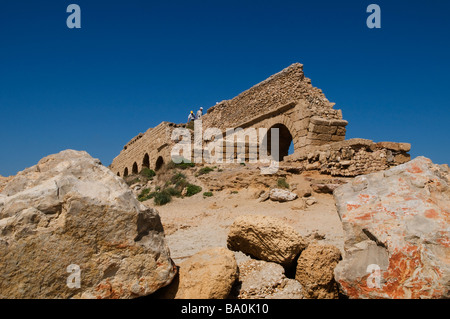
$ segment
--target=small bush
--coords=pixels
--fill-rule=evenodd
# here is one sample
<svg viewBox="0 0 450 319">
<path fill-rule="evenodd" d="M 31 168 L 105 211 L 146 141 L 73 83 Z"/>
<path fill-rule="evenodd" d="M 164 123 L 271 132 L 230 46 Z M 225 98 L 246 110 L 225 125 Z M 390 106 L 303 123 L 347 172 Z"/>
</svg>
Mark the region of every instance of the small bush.
<svg viewBox="0 0 450 319">
<path fill-rule="evenodd" d="M 199 186 L 191 184 L 187 184 L 186 187 L 187 188 L 186 195 L 187 196 L 189 197 L 194 195 L 200 192 L 201 192 L 202 188 Z"/>
<path fill-rule="evenodd" d="M 277 182 L 278 187 L 283 188 L 289 189 L 290 185 L 288 184 L 284 178 L 279 178 Z"/>
<path fill-rule="evenodd" d="M 172 199 L 170 194 L 165 190 L 161 192 L 156 192 L 154 195 L 154 201 L 155 205 L 161 206 L 166 204 L 170 202 L 171 200 Z"/>
<path fill-rule="evenodd" d="M 181 196 L 181 192 L 175 188 L 171 187 L 170 187 L 163 190 L 172 196 L 179 197 Z"/>
<path fill-rule="evenodd" d="M 238 194 L 238 191 L 234 190 L 235 191 L 231 191 L 230 194 Z"/>
<path fill-rule="evenodd" d="M 186 163 L 182 162 L 184 163 L 176 164 L 176 167 L 182 169 L 186 169 L 191 167 L 195 167 L 195 164 L 193 163 Z"/>
<path fill-rule="evenodd" d="M 143 168 L 140 173 L 140 175 L 141 175 L 149 179 L 152 179 L 156 174 L 157 173 L 153 170 L 148 168 Z"/>
<path fill-rule="evenodd" d="M 170 180 L 170 183 L 175 185 L 180 182 L 185 180 L 186 179 L 186 175 L 185 175 L 181 173 L 177 173 L 173 175 Z"/>
<path fill-rule="evenodd" d="M 212 197 L 213 195 L 213 193 L 211 192 L 204 192 L 203 195 L 205 197 Z"/>
<path fill-rule="evenodd" d="M 186 126 L 187 129 L 194 130 L 194 121 L 190 121 L 192 122 L 189 122 Z"/>
<path fill-rule="evenodd" d="M 150 189 L 146 188 L 145 190 L 144 188 L 138 196 L 138 200 L 141 201 L 141 202 L 149 199 L 152 198 L 152 194 L 154 193 L 150 193 Z"/>
<path fill-rule="evenodd" d="M 195 167 L 195 164 L 191 162 L 187 159 L 181 156 L 176 156 L 172 158 L 178 162 L 179 162 L 178 164 L 173 161 L 173 160 L 167 165 L 168 169 L 174 169 L 176 168 L 183 169 L 183 170 L 191 167 Z"/>
<path fill-rule="evenodd" d="M 198 171 L 197 176 L 201 176 L 202 175 L 207 174 L 212 171 L 214 171 L 214 169 L 210 167 L 207 166 L 202 168 Z"/>
<path fill-rule="evenodd" d="M 241 166 L 246 166 L 246 164 L 244 163 L 240 163 Z"/>
<path fill-rule="evenodd" d="M 130 186 L 139 182 L 140 182 L 140 179 L 139 178 L 135 178 L 131 180 L 126 182 L 128 186 Z"/>
</svg>

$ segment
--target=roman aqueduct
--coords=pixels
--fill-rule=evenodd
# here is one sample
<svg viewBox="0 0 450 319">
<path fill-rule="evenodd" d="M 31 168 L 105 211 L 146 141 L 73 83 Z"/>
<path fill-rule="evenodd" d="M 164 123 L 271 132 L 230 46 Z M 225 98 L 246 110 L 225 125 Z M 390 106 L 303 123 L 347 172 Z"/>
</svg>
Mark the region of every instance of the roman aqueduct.
<svg viewBox="0 0 450 319">
<path fill-rule="evenodd" d="M 265 128 L 269 130 L 273 128 L 279 128 L 279 153 L 281 161 L 296 163 L 310 169 L 320 169 L 324 172 L 334 175 L 355 175 L 385 168 L 409 160 L 409 144 L 388 142 L 376 143 L 363 139 L 345 140 L 347 121 L 343 120 L 341 110 L 333 109 L 334 103 L 330 103 L 320 89 L 313 87 L 310 79 L 306 78 L 301 64 L 295 63 L 230 100 L 223 101 L 210 108 L 202 118 L 203 130 L 210 128 L 217 128 L 222 131 L 224 136 L 227 129 Z M 163 165 L 171 161 L 171 150 L 177 141 L 172 141 L 172 133 L 175 128 L 185 127 L 185 124 L 176 124 L 167 122 L 162 123 L 133 138 L 113 161 L 110 167 L 119 177 L 138 173 L 145 167 L 157 170 Z M 288 156 L 288 151 L 292 142 L 294 146 L 294 153 Z"/>
</svg>

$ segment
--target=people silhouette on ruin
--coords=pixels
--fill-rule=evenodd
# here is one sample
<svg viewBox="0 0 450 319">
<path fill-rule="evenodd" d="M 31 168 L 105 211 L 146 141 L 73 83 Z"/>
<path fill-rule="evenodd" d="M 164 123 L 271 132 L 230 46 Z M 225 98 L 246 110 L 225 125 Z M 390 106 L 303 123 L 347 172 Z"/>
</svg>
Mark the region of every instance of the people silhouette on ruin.
<svg viewBox="0 0 450 319">
<path fill-rule="evenodd" d="M 196 119 L 200 119 L 202 117 L 203 113 L 203 107 L 200 107 L 196 114 Z"/>
<path fill-rule="evenodd" d="M 196 119 L 194 114 L 193 111 L 191 111 L 188 117 L 188 124 L 192 121 Z"/>
</svg>

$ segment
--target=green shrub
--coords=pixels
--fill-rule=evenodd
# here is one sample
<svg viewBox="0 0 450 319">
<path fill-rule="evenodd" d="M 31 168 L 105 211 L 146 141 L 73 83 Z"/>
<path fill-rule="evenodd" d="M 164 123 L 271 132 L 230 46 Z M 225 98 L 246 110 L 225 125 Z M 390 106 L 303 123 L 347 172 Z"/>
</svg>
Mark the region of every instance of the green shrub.
<svg viewBox="0 0 450 319">
<path fill-rule="evenodd" d="M 194 121 L 190 121 L 192 122 L 189 122 L 186 126 L 187 129 L 194 130 Z"/>
<path fill-rule="evenodd" d="M 183 162 L 179 164 L 176 164 L 176 167 L 182 169 L 186 169 L 191 167 L 195 167 L 195 164 L 193 163 L 185 163 Z"/>
<path fill-rule="evenodd" d="M 206 174 L 207 174 L 212 171 L 214 171 L 214 169 L 210 167 L 206 166 L 206 167 L 201 168 L 198 172 L 196 176 L 200 176 Z"/>
<path fill-rule="evenodd" d="M 170 182 L 172 184 L 177 185 L 177 183 L 179 183 L 185 180 L 186 180 L 186 175 L 185 175 L 181 173 L 177 173 L 175 174 L 171 177 Z"/>
<path fill-rule="evenodd" d="M 140 175 L 141 175 L 149 179 L 152 179 L 156 174 L 157 173 L 153 170 L 145 167 L 141 170 Z"/>
<path fill-rule="evenodd" d="M 284 178 L 279 178 L 277 182 L 278 187 L 283 188 L 289 189 L 290 185 L 288 184 Z"/>
<path fill-rule="evenodd" d="M 183 169 L 183 170 L 191 167 L 195 167 L 195 164 L 191 162 L 187 159 L 181 156 L 174 156 L 172 161 L 167 165 L 168 169 L 174 169 L 176 168 Z M 176 164 L 173 160 L 175 160 L 180 163 Z"/>
<path fill-rule="evenodd" d="M 140 182 L 140 178 L 135 178 L 126 182 L 127 185 L 130 186 L 136 183 Z"/>
<path fill-rule="evenodd" d="M 146 188 L 145 190 L 144 188 L 138 196 L 138 200 L 142 202 L 143 201 L 150 199 L 152 197 L 148 197 L 150 196 L 150 189 Z"/>
<path fill-rule="evenodd" d="M 179 197 L 181 196 L 181 192 L 175 188 L 171 187 L 167 188 L 164 191 L 168 193 L 168 194 L 172 196 Z"/>
<path fill-rule="evenodd" d="M 189 197 L 194 195 L 202 191 L 202 187 L 195 185 L 191 184 L 187 184 L 186 187 L 187 188 L 186 195 L 187 196 Z"/>
<path fill-rule="evenodd" d="M 154 195 L 154 201 L 155 205 L 161 206 L 166 204 L 170 202 L 171 200 L 172 199 L 170 193 L 165 190 L 161 192 L 156 192 Z"/>
<path fill-rule="evenodd" d="M 238 191 L 234 190 L 235 191 L 231 191 L 230 194 L 238 194 Z"/>
<path fill-rule="evenodd" d="M 203 195 L 205 197 L 212 197 L 213 195 L 213 193 L 211 192 L 204 192 Z"/>
</svg>

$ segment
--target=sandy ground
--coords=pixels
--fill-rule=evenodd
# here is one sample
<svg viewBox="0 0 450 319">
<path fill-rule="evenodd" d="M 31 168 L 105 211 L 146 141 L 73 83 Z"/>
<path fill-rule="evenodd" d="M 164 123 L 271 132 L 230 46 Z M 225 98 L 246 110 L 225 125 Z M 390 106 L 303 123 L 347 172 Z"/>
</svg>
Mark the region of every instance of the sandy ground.
<svg viewBox="0 0 450 319">
<path fill-rule="evenodd" d="M 241 215 L 251 215 L 255 214 L 271 216 L 282 220 L 296 229 L 301 235 L 306 236 L 316 232 L 324 236 L 322 243 L 334 245 L 343 251 L 344 240 L 342 226 L 337 213 L 333 196 L 328 194 L 312 194 L 317 201 L 314 205 L 305 208 L 300 198 L 290 202 L 280 203 L 269 200 L 259 203 L 255 195 L 255 190 L 251 187 L 240 189 L 235 194 L 228 189 L 213 192 L 213 197 L 204 197 L 203 192 L 208 190 L 208 184 L 204 183 L 205 179 L 201 180 L 197 179 L 196 184 L 203 186 L 203 191 L 195 196 L 183 198 L 173 198 L 172 202 L 162 206 L 154 206 L 152 199 L 143 203 L 149 206 L 156 208 L 159 212 L 173 260 L 178 263 L 204 249 L 212 247 L 226 247 L 228 230 L 235 218 Z M 286 178 L 289 183 L 300 186 L 308 184 L 304 175 L 293 175 Z M 213 172 L 217 175 L 211 174 L 211 179 L 223 178 L 230 179 L 230 175 Z M 235 171 L 236 176 L 245 176 L 244 172 Z"/>
</svg>

